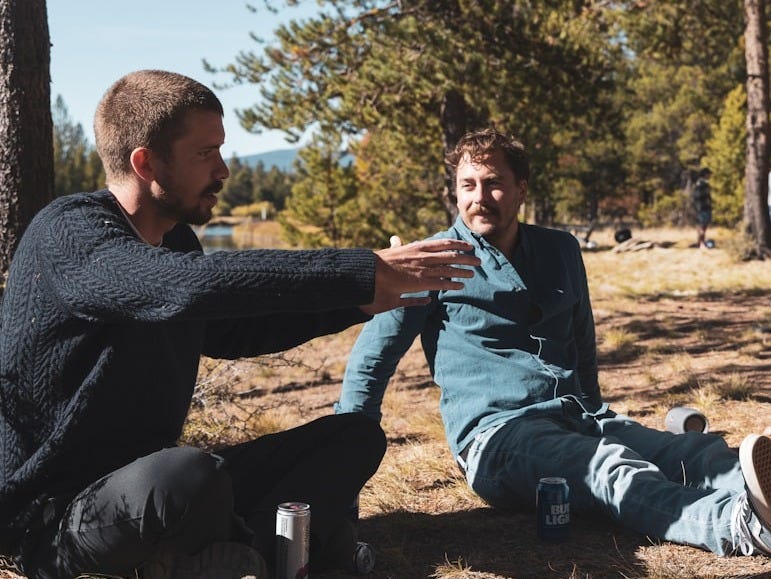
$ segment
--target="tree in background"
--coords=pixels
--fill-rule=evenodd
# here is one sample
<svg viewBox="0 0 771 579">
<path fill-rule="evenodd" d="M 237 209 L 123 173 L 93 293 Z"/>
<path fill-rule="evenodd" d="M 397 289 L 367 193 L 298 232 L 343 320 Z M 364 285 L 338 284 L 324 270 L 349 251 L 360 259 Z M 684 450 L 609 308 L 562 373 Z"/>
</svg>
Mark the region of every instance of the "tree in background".
<svg viewBox="0 0 771 579">
<path fill-rule="evenodd" d="M 454 218 L 454 199 L 440 160 L 443 154 L 468 129 L 491 126 L 519 135 L 529 148 L 538 171 L 529 185 L 535 216 L 548 218 L 551 192 L 560 154 L 552 141 L 559 132 L 575 137 L 568 145 L 581 157 L 586 128 L 603 118 L 606 101 L 597 97 L 612 91 L 621 48 L 606 41 L 612 33 L 603 7 L 566 0 L 538 2 L 491 0 L 480 2 L 422 0 L 408 3 L 359 0 L 322 0 L 320 15 L 301 22 L 294 21 L 276 31 L 277 42 L 260 55 L 244 51 L 226 68 L 236 82 L 260 83 L 263 101 L 239 113 L 243 125 L 249 130 L 280 129 L 296 140 L 310 127 L 318 135 L 336 135 L 355 142 L 372 135 L 380 148 L 387 142 L 400 142 L 399 162 L 408 157 L 425 170 L 435 172 L 441 178 L 419 179 L 430 191 L 404 188 L 404 214 L 418 212 L 428 193 L 440 200 L 431 207 L 442 208 L 444 224 Z M 387 170 L 383 159 L 378 178 L 402 170 L 397 163 Z M 418 134 L 423 138 L 400 140 L 394 136 Z M 582 188 L 590 178 L 586 175 L 576 181 Z M 563 165 L 563 173 L 569 173 L 572 165 Z M 363 216 L 371 224 L 372 214 Z"/>
<path fill-rule="evenodd" d="M 76 192 L 97 190 L 105 186 L 105 174 L 101 162 L 94 146 L 87 140 L 82 124 L 73 122 L 62 96 L 58 95 L 55 101 L 52 112 L 53 126 L 54 186 L 54 195 L 58 197 Z"/>
<path fill-rule="evenodd" d="M 358 192 L 348 214 L 355 224 L 348 228 L 351 244 L 356 246 L 385 247 L 392 235 L 399 235 L 406 242 L 424 238 L 443 228 L 446 222 L 446 214 L 443 203 L 444 199 L 436 195 L 444 186 L 443 160 L 439 149 L 430 145 L 430 133 L 417 131 L 408 133 L 379 131 L 370 131 L 364 138 L 353 145 L 351 151 L 355 158 L 355 168 L 358 186 Z M 417 158 L 410 152 L 421 147 L 434 154 Z"/>
<path fill-rule="evenodd" d="M 769 112 L 768 27 L 766 19 L 766 0 L 744 0 L 746 22 L 745 45 L 747 69 L 747 150 L 744 210 L 744 231 L 751 241 L 751 247 L 748 251 L 747 258 L 763 258 L 771 255 L 771 226 L 767 201 L 768 197 Z"/>
<path fill-rule="evenodd" d="M 316 137 L 309 146 L 300 151 L 297 166 L 297 180 L 292 188 L 291 198 L 287 202 L 286 209 L 278 216 L 287 241 L 291 244 L 307 247 L 319 247 L 324 246 L 343 247 L 349 245 L 345 229 L 353 225 L 353 221 L 347 217 L 351 202 L 356 193 L 356 177 L 353 167 L 348 163 L 342 163 L 345 153 L 341 145 L 341 137 L 327 133 Z"/>
<path fill-rule="evenodd" d="M 219 196 L 219 201 L 216 207 L 218 213 L 228 214 L 235 207 L 252 204 L 256 201 L 254 191 L 253 172 L 251 168 L 234 155 L 228 162 L 230 174 L 229 178 L 225 180 L 223 188 Z"/>
<path fill-rule="evenodd" d="M 54 179 L 53 175 L 52 126 L 50 103 L 50 44 L 45 0 L 0 0 L 0 117 L 0 273 L 5 280 L 13 254 L 24 231 L 36 212 L 53 198 Z"/>
<path fill-rule="evenodd" d="M 273 215 L 284 208 L 285 199 L 290 195 L 292 186 L 296 178 L 293 174 L 273 165 L 268 171 L 263 162 L 259 161 L 253 166 L 234 155 L 228 162 L 230 177 L 225 181 L 223 189 L 220 194 L 220 200 L 215 209 L 217 213 L 227 215 L 240 208 L 239 213 L 259 215 Z"/>
<path fill-rule="evenodd" d="M 727 95 L 718 124 L 712 129 L 712 136 L 707 143 L 707 153 L 702 161 L 702 165 L 711 169 L 712 173 L 710 181 L 714 220 L 715 224 L 732 228 L 741 222 L 743 214 L 743 206 L 745 187 L 746 144 L 747 138 L 746 122 L 747 118 L 747 103 L 745 85 L 739 85 Z"/>
<path fill-rule="evenodd" d="M 267 172 L 262 162 L 258 162 L 254 169 L 254 181 L 256 189 L 255 193 L 257 201 L 263 201 L 268 203 L 278 211 L 284 210 L 286 200 L 291 194 L 291 190 L 296 178 L 291 171 L 285 171 L 273 165 Z"/>
<path fill-rule="evenodd" d="M 706 150 L 706 144 L 726 96 L 744 78 L 744 64 L 740 41 L 743 31 L 741 0 L 683 0 L 670 2 L 622 2 L 616 12 L 622 30 L 630 69 L 627 93 L 624 98 L 626 154 L 626 166 L 629 182 L 646 208 L 644 213 L 650 222 L 684 223 L 689 204 L 682 199 L 683 175 L 698 169 Z"/>
</svg>

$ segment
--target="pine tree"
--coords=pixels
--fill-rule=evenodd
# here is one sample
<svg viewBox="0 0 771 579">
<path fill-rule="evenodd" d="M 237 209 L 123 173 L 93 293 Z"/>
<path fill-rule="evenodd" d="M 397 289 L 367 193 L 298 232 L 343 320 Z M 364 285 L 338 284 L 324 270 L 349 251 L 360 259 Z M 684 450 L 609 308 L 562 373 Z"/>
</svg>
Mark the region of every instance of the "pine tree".
<svg viewBox="0 0 771 579">
<path fill-rule="evenodd" d="M 317 138 L 299 153 L 297 180 L 292 188 L 292 194 L 284 210 L 279 216 L 286 239 L 290 244 L 311 247 L 331 246 L 340 247 L 348 245 L 348 238 L 345 234 L 346 225 L 351 222 L 345 218 L 347 204 L 350 204 L 356 193 L 356 179 L 352 166 L 340 163 L 345 154 L 341 146 L 342 141 L 339 136 L 327 134 Z"/>
<path fill-rule="evenodd" d="M 52 112 L 53 124 L 54 184 L 54 195 L 58 197 L 76 192 L 96 190 L 104 186 L 105 177 L 101 162 L 94 148 L 87 139 L 82 124 L 73 122 L 62 96 L 58 95 L 55 101 Z"/>
<path fill-rule="evenodd" d="M 746 163 L 746 118 L 747 114 L 746 99 L 746 90 L 744 85 L 739 85 L 727 96 L 719 122 L 712 132 L 712 137 L 707 143 L 707 154 L 701 165 L 711 168 L 712 174 L 710 181 L 713 206 L 713 219 L 716 224 L 731 227 L 736 226 L 742 219 L 745 184 L 744 168 Z"/>
<path fill-rule="evenodd" d="M 239 112 L 242 123 L 248 130 L 280 129 L 296 140 L 309 131 L 359 140 L 370 134 L 379 142 L 398 141 L 398 135 L 420 134 L 420 138 L 402 140 L 404 149 L 390 168 L 398 173 L 405 157 L 433 173 L 431 193 L 445 210 L 444 224 L 453 219 L 453 193 L 440 157 L 464 131 L 489 125 L 519 135 L 531 151 L 534 166 L 539 168 L 530 185 L 531 199 L 538 202 L 551 196 L 553 173 L 561 153 L 551 139 L 556 132 L 573 127 L 579 143 L 584 127 L 603 123 L 608 100 L 597 96 L 611 94 L 621 51 L 609 38 L 615 37 L 606 18 L 607 9 L 567 0 L 546 3 L 493 0 L 474 2 L 424 0 L 413 2 L 374 3 L 366 0 L 322 0 L 320 15 L 301 22 L 293 22 L 276 30 L 277 42 L 262 53 L 245 52 L 224 69 L 232 74 L 235 82 L 259 82 L 263 99 L 254 107 Z M 401 202 L 408 222 L 425 204 L 425 189 L 413 196 L 406 187 Z"/>
</svg>

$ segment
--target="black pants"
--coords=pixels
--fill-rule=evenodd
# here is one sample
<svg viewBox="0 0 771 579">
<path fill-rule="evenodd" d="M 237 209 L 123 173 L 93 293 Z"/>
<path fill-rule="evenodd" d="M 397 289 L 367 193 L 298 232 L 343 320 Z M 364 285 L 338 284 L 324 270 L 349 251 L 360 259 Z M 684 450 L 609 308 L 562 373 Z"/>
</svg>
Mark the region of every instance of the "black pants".
<svg viewBox="0 0 771 579">
<path fill-rule="evenodd" d="M 324 417 L 294 429 L 262 437 L 212 454 L 190 447 L 169 448 L 139 459 L 109 474 L 82 491 L 66 506 L 61 523 L 46 530 L 33 551 L 23 561 L 25 573 L 34 578 L 71 578 L 81 573 L 96 572 L 127 576 L 136 568 L 164 552 L 194 553 L 212 542 L 239 541 L 255 545 L 271 566 L 275 551 L 275 517 L 277 504 L 288 501 L 308 502 L 311 506 L 311 558 L 323 559 L 328 540 L 341 526 L 357 493 L 377 469 L 385 451 L 385 436 L 377 423 L 359 414 L 344 414 Z"/>
</svg>

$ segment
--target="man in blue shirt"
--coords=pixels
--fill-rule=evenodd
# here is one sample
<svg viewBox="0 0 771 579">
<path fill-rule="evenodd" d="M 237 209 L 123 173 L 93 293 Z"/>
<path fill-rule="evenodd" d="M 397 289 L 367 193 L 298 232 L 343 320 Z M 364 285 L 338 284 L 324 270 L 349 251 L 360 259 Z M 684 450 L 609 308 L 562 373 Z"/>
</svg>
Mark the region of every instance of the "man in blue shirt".
<svg viewBox="0 0 771 579">
<path fill-rule="evenodd" d="M 363 328 L 350 357 L 336 412 L 361 412 L 379 421 L 384 390 L 401 357 L 419 334 L 430 370 L 441 391 L 440 408 L 450 449 L 466 475 L 470 487 L 490 505 L 507 508 L 532 507 L 538 479 L 558 475 L 568 480 L 572 508 L 600 510 L 627 527 L 647 535 L 707 549 L 719 554 L 771 554 L 771 437 L 752 435 L 743 442 L 739 458 L 719 436 L 692 432 L 679 435 L 650 429 L 612 411 L 603 403 L 598 383 L 594 325 L 585 271 L 577 241 L 569 233 L 518 223 L 518 213 L 527 193 L 530 166 L 522 144 L 491 129 L 465 135 L 445 160 L 454 171 L 459 217 L 453 226 L 433 237 L 467 240 L 481 263 L 462 289 L 431 292 L 432 301 L 425 306 L 393 310 L 376 316 Z"/>
</svg>

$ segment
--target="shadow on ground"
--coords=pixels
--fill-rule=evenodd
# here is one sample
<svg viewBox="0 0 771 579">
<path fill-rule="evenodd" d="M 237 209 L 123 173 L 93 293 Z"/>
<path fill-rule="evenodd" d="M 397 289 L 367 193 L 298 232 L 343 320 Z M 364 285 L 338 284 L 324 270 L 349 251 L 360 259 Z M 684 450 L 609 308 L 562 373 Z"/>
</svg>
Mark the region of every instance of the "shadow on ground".
<svg viewBox="0 0 771 579">
<path fill-rule="evenodd" d="M 486 508 L 432 515 L 423 513 L 399 512 L 376 516 L 362 521 L 360 531 L 361 538 L 371 543 L 376 552 L 377 564 L 371 577 L 380 579 L 391 578 L 415 579 L 432 577 L 440 566 L 452 565 L 458 569 L 467 569 L 475 577 L 591 577 L 595 579 L 607 577 L 645 577 L 636 555 L 637 548 L 646 543 L 644 538 L 614 527 L 606 520 L 576 517 L 571 524 L 571 537 L 567 542 L 556 544 L 542 542 L 537 538 L 533 513 L 512 513 Z"/>
</svg>

